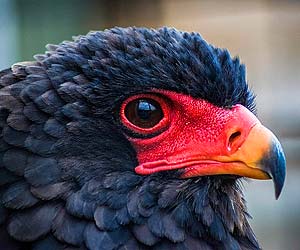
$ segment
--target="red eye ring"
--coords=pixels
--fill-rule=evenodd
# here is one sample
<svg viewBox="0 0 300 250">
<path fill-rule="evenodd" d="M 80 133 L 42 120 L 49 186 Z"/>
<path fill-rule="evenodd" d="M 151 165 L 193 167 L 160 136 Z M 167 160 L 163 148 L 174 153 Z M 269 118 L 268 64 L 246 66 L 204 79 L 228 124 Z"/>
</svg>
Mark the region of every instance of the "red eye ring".
<svg viewBox="0 0 300 250">
<path fill-rule="evenodd" d="M 161 133 L 166 130 L 169 126 L 170 122 L 170 103 L 164 98 L 163 97 L 156 94 L 152 94 L 148 93 L 150 94 L 140 94 L 132 96 L 127 99 L 122 103 L 120 111 L 120 119 L 123 124 L 124 125 L 130 130 L 135 133 L 137 133 L 143 135 L 148 135 Z M 145 127 L 138 126 L 128 119 L 127 114 L 126 115 L 127 111 L 126 108 L 134 102 L 141 100 L 145 101 L 149 100 L 157 108 L 156 104 L 158 104 L 159 108 L 162 112 L 162 117 L 153 126 L 149 127 Z"/>
</svg>

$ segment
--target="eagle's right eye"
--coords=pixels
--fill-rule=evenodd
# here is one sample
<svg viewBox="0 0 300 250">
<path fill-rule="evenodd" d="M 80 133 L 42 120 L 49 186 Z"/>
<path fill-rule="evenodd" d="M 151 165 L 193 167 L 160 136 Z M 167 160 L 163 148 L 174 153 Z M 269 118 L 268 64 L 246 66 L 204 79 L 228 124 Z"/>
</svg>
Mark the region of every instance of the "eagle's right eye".
<svg viewBox="0 0 300 250">
<path fill-rule="evenodd" d="M 142 99 L 137 99 L 130 102 L 126 105 L 125 110 L 125 115 L 128 120 L 129 121 L 133 124 L 141 128 L 151 128 L 158 124 L 160 122 L 164 115 L 159 103 L 152 99 L 148 98 L 140 98 Z"/>
<path fill-rule="evenodd" d="M 157 95 L 151 94 L 140 94 L 129 98 L 122 104 L 121 111 L 121 121 L 128 129 L 132 130 L 132 132 L 145 135 L 156 134 L 163 131 L 168 127 L 170 115 L 169 116 L 170 111 L 167 102 L 161 97 Z"/>
</svg>

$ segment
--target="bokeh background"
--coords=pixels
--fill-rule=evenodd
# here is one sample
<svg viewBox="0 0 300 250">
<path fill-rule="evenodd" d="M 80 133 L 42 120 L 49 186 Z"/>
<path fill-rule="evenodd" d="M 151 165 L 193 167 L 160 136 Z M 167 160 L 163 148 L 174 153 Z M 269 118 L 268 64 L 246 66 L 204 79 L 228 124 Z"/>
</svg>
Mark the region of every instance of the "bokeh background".
<svg viewBox="0 0 300 250">
<path fill-rule="evenodd" d="M 247 1 L 221 0 L 217 1 L 181 0 L 97 0 L 0 0 L 0 69 L 3 69 L 18 61 L 32 60 L 32 55 L 45 52 L 45 43 L 58 43 L 64 40 L 70 40 L 73 35 L 84 34 L 91 30 L 100 30 L 116 26 L 141 26 L 157 28 L 163 26 L 171 26 L 183 30 L 200 32 L 207 41 L 217 46 L 228 48 L 232 55 L 238 55 L 247 67 L 247 80 L 257 95 L 257 103 L 260 119 L 279 136 L 286 153 L 288 170 L 286 185 L 279 200 L 275 201 L 272 183 L 268 181 L 253 181 L 244 184 L 249 210 L 254 218 L 251 222 L 264 250 L 293 250 L 300 249 L 300 1 L 279 1 L 257 0 Z"/>
</svg>

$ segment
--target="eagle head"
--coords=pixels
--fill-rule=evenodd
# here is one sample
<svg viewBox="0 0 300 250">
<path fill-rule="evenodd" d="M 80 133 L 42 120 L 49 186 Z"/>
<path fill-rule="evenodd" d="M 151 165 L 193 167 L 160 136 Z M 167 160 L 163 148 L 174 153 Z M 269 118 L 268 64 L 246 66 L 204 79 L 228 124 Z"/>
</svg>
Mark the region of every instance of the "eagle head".
<svg viewBox="0 0 300 250">
<path fill-rule="evenodd" d="M 257 179 L 273 179 L 277 199 L 282 189 L 285 176 L 285 158 L 280 144 L 272 132 L 263 126 L 256 116 L 254 96 L 246 81 L 244 65 L 236 58 L 232 58 L 227 50 L 214 47 L 206 42 L 198 33 L 188 33 L 169 28 L 154 29 L 138 28 L 114 28 L 100 32 L 91 32 L 85 36 L 79 36 L 74 41 L 48 46 L 45 54 L 35 56 L 35 61 L 15 64 L 11 69 L 0 72 L 0 126 L 2 133 L 0 139 L 0 158 L 3 164 L 0 174 L 2 228 L 9 242 L 2 239 L 3 243 L 35 249 L 61 249 L 68 247 L 87 249 L 260 249 L 248 222 L 248 214 L 239 182 L 245 177 Z"/>
</svg>

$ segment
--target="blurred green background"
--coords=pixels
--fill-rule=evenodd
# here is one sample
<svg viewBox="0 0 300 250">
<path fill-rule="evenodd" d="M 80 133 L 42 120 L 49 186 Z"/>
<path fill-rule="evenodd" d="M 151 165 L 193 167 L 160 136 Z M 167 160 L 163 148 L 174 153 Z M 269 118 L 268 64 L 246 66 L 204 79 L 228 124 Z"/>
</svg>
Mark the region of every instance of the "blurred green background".
<svg viewBox="0 0 300 250">
<path fill-rule="evenodd" d="M 288 170 L 286 185 L 279 200 L 275 201 L 272 183 L 265 181 L 252 181 L 245 184 L 245 189 L 249 210 L 254 218 L 251 222 L 264 250 L 293 250 L 300 249 L 300 70 L 300 1 L 243 1 L 225 0 L 221 1 L 173 0 L 126 0 L 121 1 L 97 0 L 0 0 L 0 68 L 3 69 L 18 61 L 32 60 L 33 54 L 44 53 L 46 43 L 58 43 L 64 40 L 71 40 L 72 36 L 86 33 L 91 30 L 100 30 L 116 26 L 141 26 L 152 27 L 171 26 L 183 30 L 200 32 L 207 41 L 217 46 L 228 48 L 233 55 L 239 55 L 242 61 L 246 64 L 248 81 L 256 93 L 260 119 L 279 136 L 286 153 Z"/>
</svg>

